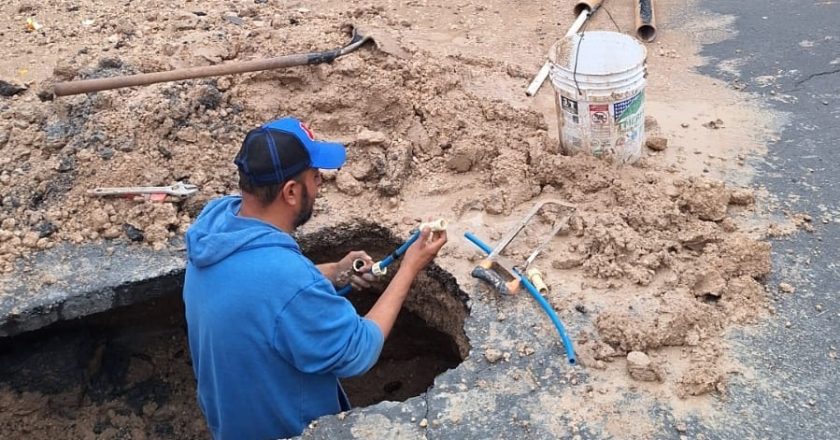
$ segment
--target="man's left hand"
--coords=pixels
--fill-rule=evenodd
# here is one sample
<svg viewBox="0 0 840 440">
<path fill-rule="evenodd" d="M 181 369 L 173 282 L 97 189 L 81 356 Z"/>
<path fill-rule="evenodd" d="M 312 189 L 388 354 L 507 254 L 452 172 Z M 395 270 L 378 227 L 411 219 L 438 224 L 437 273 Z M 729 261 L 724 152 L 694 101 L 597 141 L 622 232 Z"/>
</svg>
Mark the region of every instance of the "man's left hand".
<svg viewBox="0 0 840 440">
<path fill-rule="evenodd" d="M 337 263 L 338 283 L 340 285 L 351 284 L 354 290 L 362 290 L 371 288 L 371 283 L 375 281 L 376 277 L 370 272 L 374 262 L 372 258 L 364 251 L 353 251 L 349 253 Z M 360 260 L 365 263 L 360 269 L 356 270 L 352 267 L 355 260 Z"/>
</svg>

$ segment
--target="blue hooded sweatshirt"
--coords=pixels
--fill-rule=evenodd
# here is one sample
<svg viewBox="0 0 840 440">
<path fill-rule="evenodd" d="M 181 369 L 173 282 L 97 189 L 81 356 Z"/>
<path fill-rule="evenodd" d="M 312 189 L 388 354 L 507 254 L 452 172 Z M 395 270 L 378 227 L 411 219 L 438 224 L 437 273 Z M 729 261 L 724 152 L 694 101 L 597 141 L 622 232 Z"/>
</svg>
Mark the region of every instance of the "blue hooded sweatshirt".
<svg viewBox="0 0 840 440">
<path fill-rule="evenodd" d="M 189 345 L 197 382 L 199 403 L 214 439 L 275 439 L 299 435 L 309 422 L 321 416 L 348 410 L 350 406 L 337 378 L 361 375 L 371 368 L 379 357 L 384 339 L 376 323 L 359 316 L 350 302 L 340 295 L 309 259 L 305 258 L 293 238 L 276 227 L 256 219 L 238 216 L 242 198 L 228 196 L 209 202 L 186 234 L 188 260 L 183 295 L 185 303 Z"/>
</svg>

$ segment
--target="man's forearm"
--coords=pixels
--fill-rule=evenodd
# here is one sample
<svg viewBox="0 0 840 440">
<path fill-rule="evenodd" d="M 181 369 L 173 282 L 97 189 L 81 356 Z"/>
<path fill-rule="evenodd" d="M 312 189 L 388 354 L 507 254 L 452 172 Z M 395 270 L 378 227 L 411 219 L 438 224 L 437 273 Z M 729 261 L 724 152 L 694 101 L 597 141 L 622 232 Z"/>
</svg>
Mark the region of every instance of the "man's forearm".
<svg viewBox="0 0 840 440">
<path fill-rule="evenodd" d="M 375 322 L 381 330 L 384 337 L 387 338 L 391 330 L 403 304 L 409 292 L 411 286 L 417 274 L 417 271 L 407 267 L 401 267 L 380 297 L 365 317 Z"/>
<path fill-rule="evenodd" d="M 330 280 L 331 283 L 335 285 L 337 276 L 337 269 L 338 263 L 323 263 L 316 266 L 319 270 L 326 278 Z"/>
</svg>

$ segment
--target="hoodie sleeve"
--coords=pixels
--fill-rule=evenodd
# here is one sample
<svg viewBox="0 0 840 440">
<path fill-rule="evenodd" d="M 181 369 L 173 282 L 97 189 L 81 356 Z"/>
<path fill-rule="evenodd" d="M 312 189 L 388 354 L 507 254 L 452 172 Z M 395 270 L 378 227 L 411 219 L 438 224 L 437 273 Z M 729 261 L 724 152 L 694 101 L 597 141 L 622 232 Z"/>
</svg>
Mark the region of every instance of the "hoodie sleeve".
<svg viewBox="0 0 840 440">
<path fill-rule="evenodd" d="M 337 295 L 326 279 L 321 279 L 299 291 L 289 302 L 276 319 L 274 339 L 274 348 L 288 361 L 301 371 L 313 374 L 323 374 L 332 373 L 339 377 L 350 377 L 362 374 L 371 368 L 378 359 L 384 342 L 383 334 L 374 322 L 358 315 L 353 306 L 346 298 Z"/>
</svg>

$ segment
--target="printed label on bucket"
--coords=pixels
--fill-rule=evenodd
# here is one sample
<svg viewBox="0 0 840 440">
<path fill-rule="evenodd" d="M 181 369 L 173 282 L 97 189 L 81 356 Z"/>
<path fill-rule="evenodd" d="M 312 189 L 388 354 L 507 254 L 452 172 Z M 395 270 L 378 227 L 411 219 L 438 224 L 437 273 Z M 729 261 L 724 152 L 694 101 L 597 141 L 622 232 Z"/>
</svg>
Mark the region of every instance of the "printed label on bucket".
<svg viewBox="0 0 840 440">
<path fill-rule="evenodd" d="M 576 101 L 559 93 L 555 96 L 559 105 L 558 120 L 563 147 L 570 153 L 582 151 L 598 156 L 613 156 L 623 162 L 633 162 L 640 157 L 643 133 L 644 113 L 644 92 L 640 92 L 630 97 L 613 103 L 607 102 L 598 102 Z"/>
</svg>

